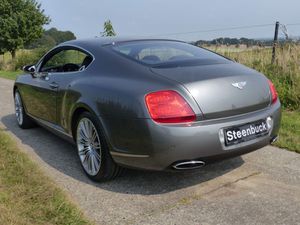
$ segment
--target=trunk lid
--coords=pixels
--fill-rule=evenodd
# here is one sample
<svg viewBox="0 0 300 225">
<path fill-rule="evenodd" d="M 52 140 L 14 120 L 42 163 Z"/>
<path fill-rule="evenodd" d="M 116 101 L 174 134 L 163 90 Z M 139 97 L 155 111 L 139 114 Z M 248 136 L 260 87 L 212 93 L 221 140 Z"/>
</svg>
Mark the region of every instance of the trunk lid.
<svg viewBox="0 0 300 225">
<path fill-rule="evenodd" d="M 268 107 L 270 104 L 270 92 L 267 79 L 261 74 L 251 69 L 236 63 L 230 63 L 223 64 L 206 65 L 198 66 L 191 66 L 164 68 L 151 68 L 152 72 L 180 83 L 189 91 L 197 103 L 206 119 L 210 119 L 226 117 L 256 111 Z"/>
</svg>

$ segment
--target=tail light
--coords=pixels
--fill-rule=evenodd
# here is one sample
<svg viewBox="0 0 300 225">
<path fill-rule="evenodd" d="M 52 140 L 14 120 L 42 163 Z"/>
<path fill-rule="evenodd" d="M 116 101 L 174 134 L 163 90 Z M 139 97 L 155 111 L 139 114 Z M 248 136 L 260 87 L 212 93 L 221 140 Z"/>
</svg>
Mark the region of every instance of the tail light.
<svg viewBox="0 0 300 225">
<path fill-rule="evenodd" d="M 269 84 L 269 86 L 272 98 L 272 104 L 276 102 L 278 98 L 278 95 L 274 85 L 270 80 L 268 80 Z"/>
<path fill-rule="evenodd" d="M 150 115 L 153 120 L 159 123 L 181 123 L 192 122 L 196 120 L 196 116 L 192 109 L 183 97 L 175 91 L 169 90 L 161 91 L 150 93 L 145 97 L 145 101 Z"/>
</svg>

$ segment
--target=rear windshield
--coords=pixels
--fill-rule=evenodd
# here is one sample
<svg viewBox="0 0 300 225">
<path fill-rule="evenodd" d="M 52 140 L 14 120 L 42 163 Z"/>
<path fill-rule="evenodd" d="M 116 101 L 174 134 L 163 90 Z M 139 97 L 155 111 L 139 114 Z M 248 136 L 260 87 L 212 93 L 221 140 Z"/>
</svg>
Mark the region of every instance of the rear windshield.
<svg viewBox="0 0 300 225">
<path fill-rule="evenodd" d="M 112 48 L 123 55 L 128 57 L 139 62 L 152 66 L 166 66 L 190 64 L 216 64 L 229 62 L 230 61 L 223 57 L 204 49 L 197 47 L 193 45 L 182 42 L 172 41 L 155 41 L 137 41 L 121 43 L 113 45 Z"/>
</svg>

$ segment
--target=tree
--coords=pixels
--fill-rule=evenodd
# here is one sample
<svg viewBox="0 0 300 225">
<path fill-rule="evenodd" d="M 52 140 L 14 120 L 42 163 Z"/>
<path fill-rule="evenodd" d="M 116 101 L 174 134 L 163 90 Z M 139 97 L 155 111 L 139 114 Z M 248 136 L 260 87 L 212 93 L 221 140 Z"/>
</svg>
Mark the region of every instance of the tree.
<svg viewBox="0 0 300 225">
<path fill-rule="evenodd" d="M 76 39 L 76 36 L 70 31 L 60 31 L 55 28 L 50 28 L 52 29 L 46 30 L 44 34 L 51 37 L 55 40 L 56 44 L 59 44 L 63 42 Z"/>
<path fill-rule="evenodd" d="M 108 20 L 104 22 L 104 30 L 105 31 L 101 32 L 101 36 L 103 37 L 112 36 L 116 36 L 116 34 L 114 30 L 113 26 L 110 20 Z"/>
<path fill-rule="evenodd" d="M 4 55 L 4 54 L 6 51 L 4 47 L 5 46 L 0 46 L 0 55 Z"/>
<path fill-rule="evenodd" d="M 16 54 L 16 50 L 25 46 L 36 40 L 42 36 L 43 32 L 43 25 L 50 23 L 50 18 L 44 15 L 44 11 L 41 7 L 41 4 L 37 3 L 36 0 L 0 0 L 0 40 L 0 49 L 4 48 L 11 53 L 13 60 Z"/>
<path fill-rule="evenodd" d="M 48 48 L 50 48 L 54 46 L 63 42 L 76 39 L 76 36 L 70 31 L 59 31 L 59 30 L 55 28 L 51 28 L 51 29 L 44 31 L 43 36 L 29 45 L 24 47 L 31 49 L 43 47 Z"/>
<path fill-rule="evenodd" d="M 56 44 L 56 42 L 51 36 L 43 34 L 41 38 L 38 39 L 30 44 L 26 46 L 23 47 L 26 49 L 32 49 L 41 48 L 45 48 L 49 49 L 55 46 Z"/>
</svg>

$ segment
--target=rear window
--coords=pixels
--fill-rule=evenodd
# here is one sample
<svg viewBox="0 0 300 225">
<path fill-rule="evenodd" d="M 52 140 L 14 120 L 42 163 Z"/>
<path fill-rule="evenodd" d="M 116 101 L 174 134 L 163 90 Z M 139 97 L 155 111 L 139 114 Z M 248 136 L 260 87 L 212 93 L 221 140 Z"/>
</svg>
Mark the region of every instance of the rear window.
<svg viewBox="0 0 300 225">
<path fill-rule="evenodd" d="M 139 62 L 152 66 L 166 66 L 190 64 L 204 64 L 225 63 L 230 61 L 225 58 L 209 51 L 183 42 L 169 41 L 155 41 L 137 41 L 121 43 L 118 43 L 112 46 L 113 50 L 114 50 L 121 54 Z"/>
</svg>

